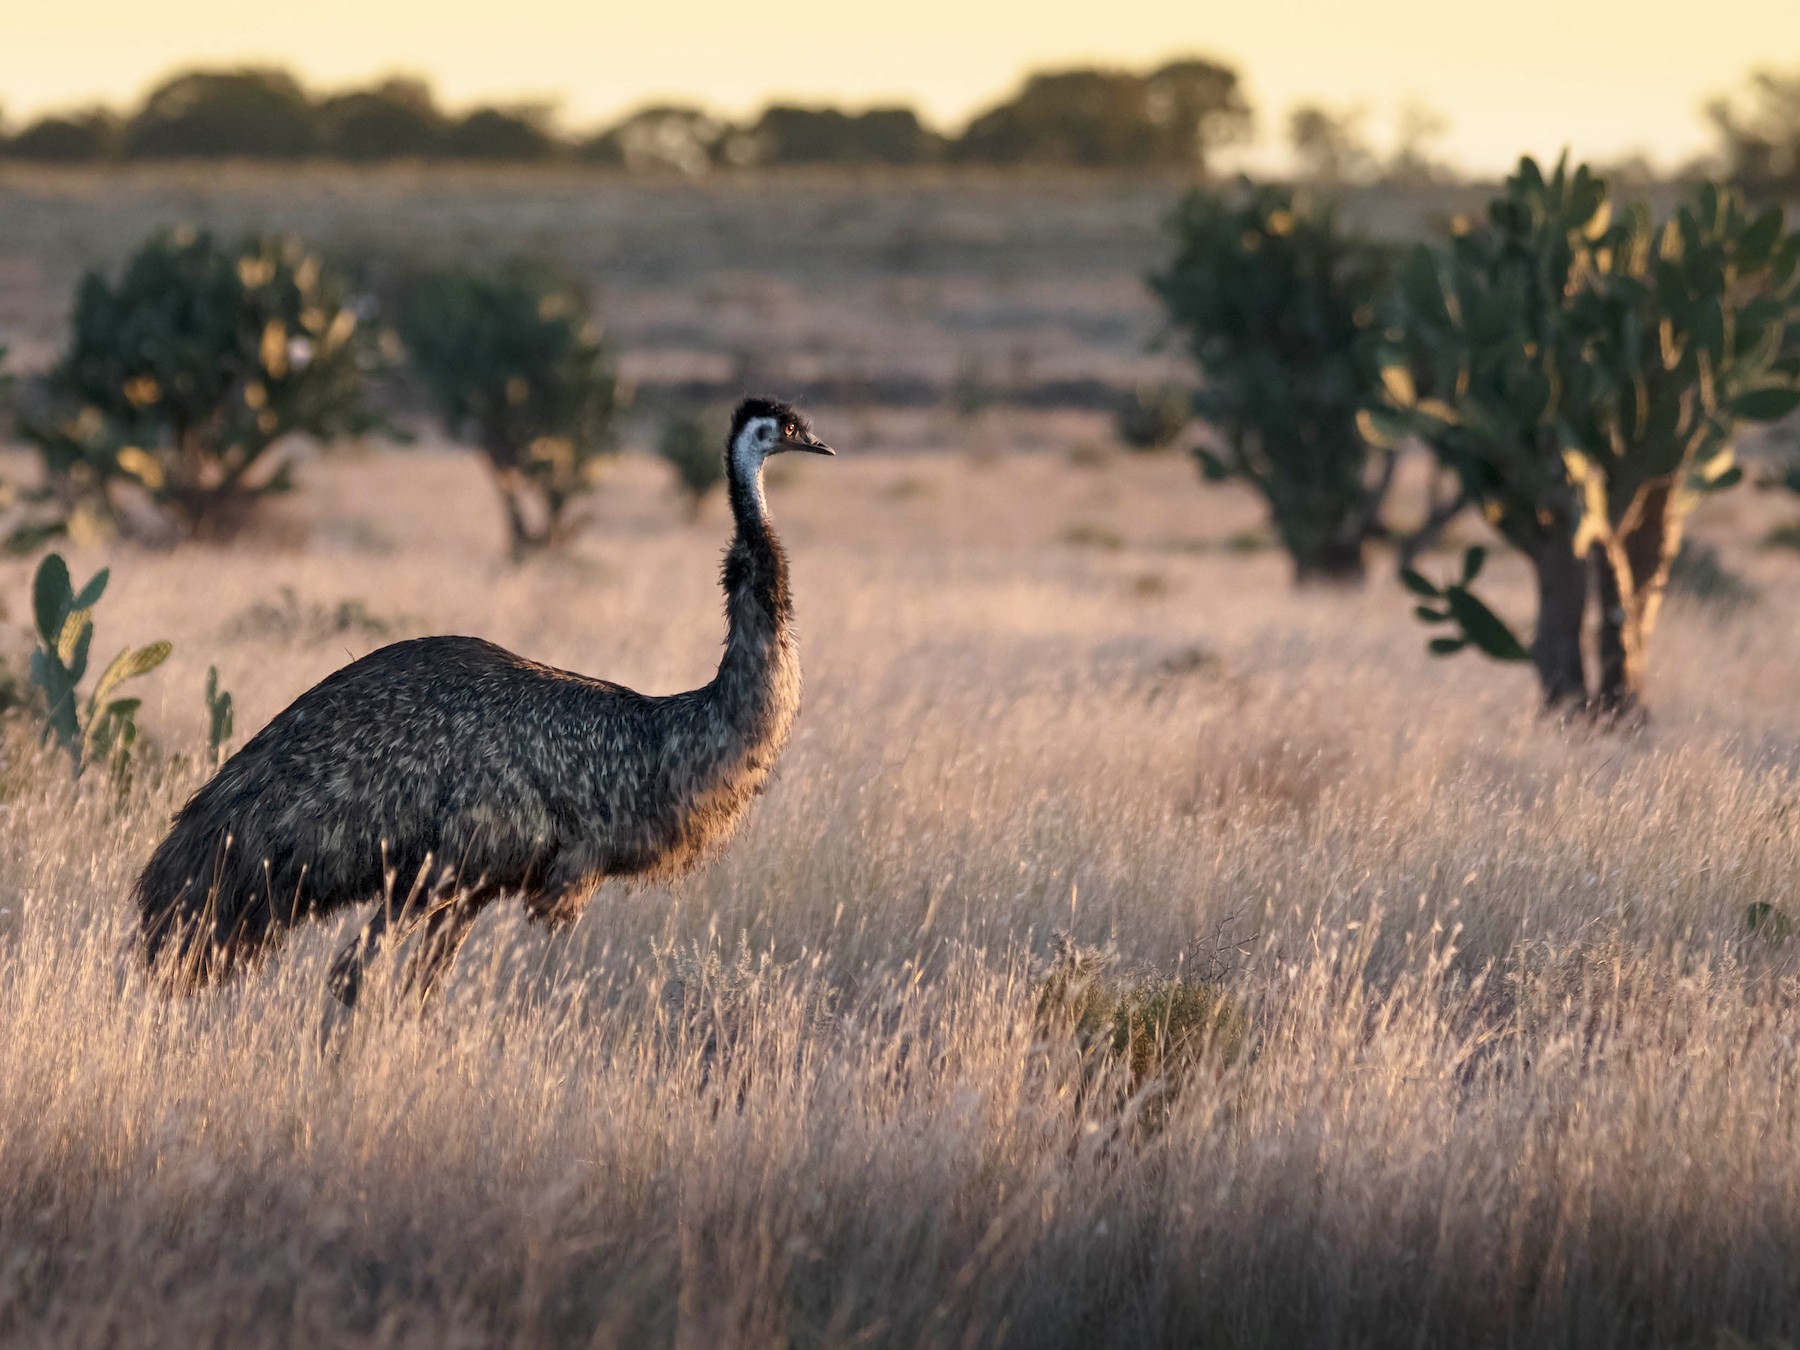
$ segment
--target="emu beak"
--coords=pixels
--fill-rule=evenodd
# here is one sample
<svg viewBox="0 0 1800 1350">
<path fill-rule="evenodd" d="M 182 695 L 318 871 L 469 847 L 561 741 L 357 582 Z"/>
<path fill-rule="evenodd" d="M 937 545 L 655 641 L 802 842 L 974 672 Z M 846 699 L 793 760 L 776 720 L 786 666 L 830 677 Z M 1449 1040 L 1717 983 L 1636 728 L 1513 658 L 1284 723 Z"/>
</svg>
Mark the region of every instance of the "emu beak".
<svg viewBox="0 0 1800 1350">
<path fill-rule="evenodd" d="M 809 433 L 805 433 L 800 437 L 793 438 L 783 437 L 778 443 L 781 449 L 787 451 L 800 451 L 831 456 L 835 456 L 835 451 L 828 445 Z"/>
</svg>

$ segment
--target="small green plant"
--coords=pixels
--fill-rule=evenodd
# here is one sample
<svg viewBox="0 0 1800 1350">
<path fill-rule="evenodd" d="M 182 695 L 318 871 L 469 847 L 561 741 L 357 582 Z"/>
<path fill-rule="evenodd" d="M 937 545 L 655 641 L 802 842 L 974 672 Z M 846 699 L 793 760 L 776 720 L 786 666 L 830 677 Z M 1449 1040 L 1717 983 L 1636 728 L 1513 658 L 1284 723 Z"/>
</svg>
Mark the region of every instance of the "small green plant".
<svg viewBox="0 0 1800 1350">
<path fill-rule="evenodd" d="M 1448 657 L 1470 645 L 1494 659 L 1504 661 L 1530 661 L 1530 652 L 1503 620 L 1469 590 L 1481 571 L 1487 553 L 1482 547 L 1470 547 L 1465 552 L 1460 579 L 1440 586 L 1432 583 L 1411 567 L 1400 571 L 1401 581 L 1425 602 L 1415 607 L 1415 615 L 1426 624 L 1449 624 L 1456 630 L 1449 635 L 1433 637 L 1428 645 L 1432 654 Z"/>
<path fill-rule="evenodd" d="M 724 428 L 713 426 L 714 419 L 689 413 L 674 417 L 664 424 L 657 441 L 657 454 L 673 469 L 678 487 L 687 500 L 690 517 L 697 517 L 705 500 L 725 479 L 723 451 Z"/>
<path fill-rule="evenodd" d="M 1110 1073 L 1128 1096 L 1145 1101 L 1139 1120 L 1151 1129 L 1159 1128 L 1186 1080 L 1204 1064 L 1227 1067 L 1243 1054 L 1247 1026 L 1241 1009 L 1219 982 L 1171 975 L 1151 975 L 1134 979 L 1116 975 L 1111 952 L 1080 947 L 1066 934 L 1057 934 L 1055 955 L 1034 996 L 1034 1024 L 1045 1052 L 1067 1051 L 1076 1055 L 1081 1095 L 1091 1094 Z"/>
<path fill-rule="evenodd" d="M 378 423 L 364 402 L 364 376 L 377 362 L 376 336 L 319 258 L 294 241 L 255 237 L 228 248 L 204 233 L 169 231 L 156 235 L 133 256 L 116 284 L 93 272 L 80 284 L 67 351 L 41 384 L 44 407 L 21 419 L 21 431 L 39 450 L 50 492 L 67 511 L 84 510 L 112 524 L 126 520 L 116 493 L 128 486 L 149 500 L 169 529 L 188 537 L 224 537 L 243 527 L 262 498 L 291 488 L 294 462 L 281 448 L 299 433 L 325 441 L 370 430 Z"/>
<path fill-rule="evenodd" d="M 1171 384 L 1140 387 L 1121 407 L 1115 419 L 1117 440 L 1132 450 L 1149 453 L 1167 449 L 1175 443 L 1191 419 L 1193 410 L 1193 396 L 1186 390 Z"/>
<path fill-rule="evenodd" d="M 214 766 L 222 763 L 227 754 L 234 727 L 234 710 L 232 694 L 220 688 L 217 666 L 209 666 L 204 689 L 204 696 L 208 717 L 208 760 Z"/>
<path fill-rule="evenodd" d="M 1198 190 L 1187 198 L 1174 217 L 1176 257 L 1151 283 L 1174 327 L 1184 335 L 1202 379 L 1192 410 L 1219 433 L 1221 447 L 1196 447 L 1195 458 L 1206 480 L 1242 479 L 1264 497 L 1276 532 L 1294 560 L 1296 580 L 1357 581 L 1364 575 L 1364 542 L 1381 531 L 1379 518 L 1396 457 L 1392 448 L 1372 449 L 1358 420 L 1378 399 L 1380 372 L 1376 312 L 1385 282 L 1386 253 L 1341 228 L 1328 208 L 1310 204 L 1285 188 L 1244 186 L 1234 194 Z"/>
<path fill-rule="evenodd" d="M 626 399 L 585 294 L 576 284 L 543 268 L 516 264 L 500 271 L 453 271 L 434 274 L 415 284 L 401 311 L 401 335 L 450 435 L 471 439 L 485 455 L 505 512 L 513 560 L 564 543 L 573 531 L 570 504 L 597 487 L 606 461 L 617 452 L 617 423 Z"/>
<path fill-rule="evenodd" d="M 41 562 L 33 579 L 32 600 L 38 646 L 31 655 L 30 674 L 44 701 L 41 743 L 55 742 L 70 758 L 76 778 L 92 763 L 106 763 L 117 779 L 125 777 L 138 735 L 136 719 L 141 699 L 114 696 L 121 685 L 156 668 L 168 658 L 173 645 L 165 640 L 134 649 L 128 646 L 103 670 L 84 703 L 79 699 L 79 686 L 86 673 L 94 629 L 93 612 L 110 578 L 105 568 L 78 591 L 73 586 L 65 560 L 53 552 Z"/>
</svg>

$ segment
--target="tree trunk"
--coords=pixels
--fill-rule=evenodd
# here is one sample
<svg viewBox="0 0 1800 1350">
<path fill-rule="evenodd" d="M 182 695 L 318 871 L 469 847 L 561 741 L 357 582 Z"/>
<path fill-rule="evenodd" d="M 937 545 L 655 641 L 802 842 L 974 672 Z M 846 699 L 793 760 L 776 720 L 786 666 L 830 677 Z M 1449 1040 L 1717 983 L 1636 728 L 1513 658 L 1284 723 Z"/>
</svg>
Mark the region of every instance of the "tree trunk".
<svg viewBox="0 0 1800 1350">
<path fill-rule="evenodd" d="M 1674 554 L 1679 549 L 1683 520 L 1672 510 L 1672 491 L 1664 482 L 1643 489 L 1626 514 L 1623 536 L 1613 540 L 1610 548 L 1596 543 L 1593 554 L 1599 575 L 1601 618 L 1599 639 L 1600 675 L 1596 699 L 1597 712 L 1613 720 L 1638 721 L 1646 715 L 1645 692 L 1648 650 Z"/>
<path fill-rule="evenodd" d="M 1588 696 L 1582 649 L 1582 629 L 1589 588 L 1587 561 L 1575 553 L 1570 533 L 1554 529 L 1538 545 L 1533 554 L 1538 590 L 1537 629 L 1531 649 L 1547 712 L 1579 712 L 1586 707 Z"/>
<path fill-rule="evenodd" d="M 1331 538 L 1306 551 L 1294 550 L 1295 583 L 1302 586 L 1316 584 L 1339 585 L 1360 585 L 1365 579 L 1364 549 L 1361 538 L 1352 543 Z"/>
</svg>

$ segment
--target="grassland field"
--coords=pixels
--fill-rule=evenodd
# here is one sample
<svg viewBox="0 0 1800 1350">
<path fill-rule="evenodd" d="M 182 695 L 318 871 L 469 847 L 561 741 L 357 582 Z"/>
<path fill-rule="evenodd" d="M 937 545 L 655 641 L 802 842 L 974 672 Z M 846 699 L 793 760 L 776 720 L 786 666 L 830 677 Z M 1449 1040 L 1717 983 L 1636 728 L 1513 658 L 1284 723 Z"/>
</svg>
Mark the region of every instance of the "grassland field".
<svg viewBox="0 0 1800 1350">
<path fill-rule="evenodd" d="M 1625 736 L 1540 721 L 1530 671 L 1432 657 L 1382 557 L 1365 589 L 1296 591 L 1247 494 L 1202 486 L 1185 456 L 1124 454 L 1092 411 L 831 406 L 816 421 L 841 458 L 780 466 L 770 503 L 794 562 L 807 702 L 775 782 L 722 862 L 673 888 L 604 889 L 572 932 L 552 938 L 497 905 L 429 1014 L 377 999 L 347 1028 L 331 1019 L 323 970 L 355 919 L 303 929 L 262 972 L 187 1001 L 155 993 L 132 963 L 125 892 L 173 810 L 198 781 L 208 665 L 236 695 L 240 741 L 323 674 L 399 635 L 461 631 L 657 693 L 704 682 L 723 637 L 716 564 L 730 524 L 718 499 L 691 520 L 638 430 L 567 556 L 505 565 L 499 512 L 475 458 L 444 441 L 346 446 L 313 460 L 257 532 L 227 547 L 71 546 L 76 576 L 112 566 L 96 648 L 171 637 L 175 655 L 142 685 L 154 754 L 124 799 L 10 736 L 0 807 L 0 1344 L 26 1346 L 1770 1346 L 1800 1342 L 1800 947 L 1746 909 L 1800 906 L 1800 559 L 1759 542 L 1797 513 L 1791 498 L 1742 491 L 1705 504 L 1695 530 L 1748 589 L 1731 600 L 1677 594 L 1656 642 L 1650 727 Z M 1155 313 L 1139 287 L 1171 185 L 937 179 L 598 188 L 575 179 L 262 175 L 0 178 L 0 327 L 31 368 L 53 351 L 66 291 L 81 267 L 115 260 L 161 215 L 448 249 L 545 241 L 594 275 L 629 368 L 646 380 L 757 355 L 778 387 L 811 355 L 953 376 L 959 359 L 1153 378 Z M 1058 1069 L 1033 1008 L 1057 931 L 1112 953 L 1117 971 L 1204 973 L 1243 1011 L 1245 1042 L 1189 1077 L 1155 1129 Z M 29 562 L 3 561 L 0 656 L 21 668 Z M 1528 622 L 1528 574 L 1505 557 L 1492 564 L 1495 607 Z"/>
</svg>

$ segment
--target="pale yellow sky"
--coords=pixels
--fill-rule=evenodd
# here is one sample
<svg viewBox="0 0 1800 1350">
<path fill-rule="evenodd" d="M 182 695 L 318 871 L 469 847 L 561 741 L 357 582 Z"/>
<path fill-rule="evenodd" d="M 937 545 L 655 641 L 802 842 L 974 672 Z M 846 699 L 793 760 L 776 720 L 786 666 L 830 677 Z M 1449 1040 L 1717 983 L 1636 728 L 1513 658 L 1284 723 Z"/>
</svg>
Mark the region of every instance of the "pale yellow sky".
<svg viewBox="0 0 1800 1350">
<path fill-rule="evenodd" d="M 74 103 L 128 101 L 172 68 L 200 62 L 276 61 L 325 86 L 399 70 L 427 75 L 450 103 L 549 96 L 569 126 L 585 126 L 650 98 L 676 97 L 743 114 L 771 98 L 838 102 L 905 101 L 948 123 L 1005 91 L 1028 69 L 1095 61 L 1139 65 L 1182 53 L 1214 54 L 1239 66 L 1258 111 L 1262 158 L 1280 143 L 1287 108 L 1300 99 L 1367 106 L 1371 135 L 1387 138 L 1400 103 L 1420 98 L 1450 118 L 1446 153 L 1476 170 L 1502 167 L 1523 150 L 1550 156 L 1565 145 L 1594 158 L 1641 151 L 1664 163 L 1678 163 L 1708 143 L 1698 107 L 1713 92 L 1737 88 L 1754 65 L 1800 68 L 1800 0 L 1503 0 L 1476 5 L 1448 0 L 1267 0 L 1230 6 L 1186 0 L 1040 0 L 1036 3 L 922 0 L 877 7 L 845 0 L 636 0 L 575 4 L 560 0 L 310 0 L 260 4 L 229 0 L 0 0 L 0 104 L 12 119 Z"/>
</svg>

